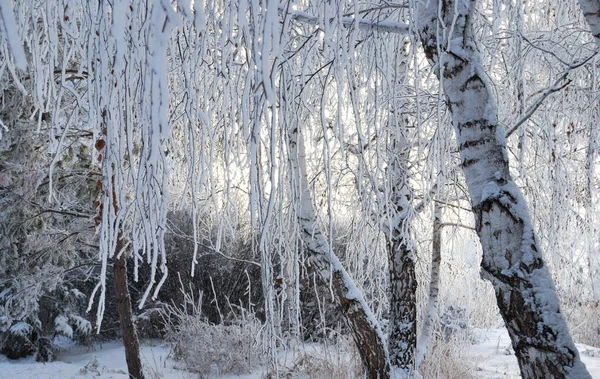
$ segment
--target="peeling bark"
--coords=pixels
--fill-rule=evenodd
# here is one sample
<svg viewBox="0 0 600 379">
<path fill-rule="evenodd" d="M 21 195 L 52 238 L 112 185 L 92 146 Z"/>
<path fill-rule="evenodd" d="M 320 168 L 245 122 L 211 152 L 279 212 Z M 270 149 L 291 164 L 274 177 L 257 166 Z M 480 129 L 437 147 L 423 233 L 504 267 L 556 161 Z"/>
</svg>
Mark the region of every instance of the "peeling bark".
<svg viewBox="0 0 600 379">
<path fill-rule="evenodd" d="M 470 20 L 475 6 L 475 0 L 419 1 L 416 11 L 419 34 L 426 55 L 442 84 L 452 116 L 464 173 L 470 195 L 478 234 L 483 248 L 482 277 L 490 281 L 495 289 L 497 302 L 511 339 L 523 378 L 591 378 L 580 358 L 560 310 L 558 298 L 549 272 L 542 259 L 538 242 L 531 224 L 524 198 L 510 176 L 503 128 L 498 125 L 496 106 L 473 39 Z"/>
</svg>

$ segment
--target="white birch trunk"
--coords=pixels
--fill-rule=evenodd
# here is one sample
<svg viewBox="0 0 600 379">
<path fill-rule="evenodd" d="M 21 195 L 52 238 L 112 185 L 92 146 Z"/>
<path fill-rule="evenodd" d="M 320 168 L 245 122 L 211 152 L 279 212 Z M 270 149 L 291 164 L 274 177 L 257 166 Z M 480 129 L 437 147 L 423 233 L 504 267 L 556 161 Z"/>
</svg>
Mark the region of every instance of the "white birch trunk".
<svg viewBox="0 0 600 379">
<path fill-rule="evenodd" d="M 483 70 L 472 34 L 470 21 L 476 2 L 472 0 L 438 1 L 418 2 L 416 13 L 420 38 L 427 57 L 442 83 L 454 124 L 463 170 L 469 190 L 477 230 L 483 249 L 481 276 L 490 281 L 494 287 L 499 308 L 511 338 L 523 378 L 591 378 L 580 358 L 560 310 L 558 298 L 549 272 L 543 261 L 538 242 L 531 224 L 524 198 L 510 176 L 503 128 L 498 125 L 495 101 Z"/>
<path fill-rule="evenodd" d="M 428 301 L 420 335 L 417 344 L 416 359 L 416 367 L 419 368 L 423 362 L 428 350 L 429 345 L 433 328 L 434 321 L 438 311 L 440 278 L 441 254 L 441 233 L 442 229 L 441 214 L 441 204 L 434 202 L 433 236 L 430 277 L 429 294 Z"/>
</svg>

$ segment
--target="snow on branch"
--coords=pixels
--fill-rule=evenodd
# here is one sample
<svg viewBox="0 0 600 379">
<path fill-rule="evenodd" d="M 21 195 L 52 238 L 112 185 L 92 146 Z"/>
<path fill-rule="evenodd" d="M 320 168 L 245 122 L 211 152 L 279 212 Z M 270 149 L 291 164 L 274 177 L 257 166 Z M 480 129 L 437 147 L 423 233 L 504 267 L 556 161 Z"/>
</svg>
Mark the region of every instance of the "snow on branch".
<svg viewBox="0 0 600 379">
<path fill-rule="evenodd" d="M 2 20 L 2 25 L 6 34 L 5 37 L 8 42 L 13 55 L 16 67 L 22 71 L 27 70 L 27 61 L 23 45 L 20 43 L 21 39 L 19 35 L 16 21 L 13 13 L 11 3 L 4 1 L 0 3 L 0 16 Z"/>
<path fill-rule="evenodd" d="M 507 138 L 511 135 L 524 123 L 531 117 L 542 104 L 547 97 L 553 93 L 561 90 L 568 86 L 571 82 L 571 80 L 567 79 L 569 74 L 572 70 L 580 67 L 584 65 L 597 55 L 598 51 L 595 51 L 592 55 L 580 62 L 569 64 L 567 68 L 554 82 L 552 86 L 548 87 L 536 101 L 528 107 L 523 116 L 518 120 L 516 124 L 507 131 L 505 137 Z"/>
<path fill-rule="evenodd" d="M 382 32 L 403 34 L 407 34 L 409 30 L 409 25 L 401 22 L 385 21 L 376 21 L 365 19 L 360 19 L 358 22 L 358 28 L 362 30 L 372 30 Z M 280 5 L 278 9 L 280 15 L 287 16 L 296 21 L 313 25 L 319 25 L 319 18 L 312 16 L 305 12 L 301 11 L 292 10 Z M 341 18 L 342 24 L 346 27 L 351 27 L 356 26 L 357 20 L 351 16 L 347 16 Z"/>
</svg>

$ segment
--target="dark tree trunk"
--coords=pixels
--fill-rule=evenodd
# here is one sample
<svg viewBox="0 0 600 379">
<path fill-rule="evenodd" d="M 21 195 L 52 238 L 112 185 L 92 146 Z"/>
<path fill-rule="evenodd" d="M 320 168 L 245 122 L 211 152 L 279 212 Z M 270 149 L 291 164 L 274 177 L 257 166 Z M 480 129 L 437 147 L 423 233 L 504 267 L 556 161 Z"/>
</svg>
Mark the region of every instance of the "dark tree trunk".
<svg viewBox="0 0 600 379">
<path fill-rule="evenodd" d="M 427 57 L 442 83 L 454 124 L 461 161 L 470 196 L 478 234 L 483 252 L 481 276 L 490 281 L 494 287 L 498 305 L 511 339 L 523 378 L 591 378 L 580 358 L 560 310 L 559 301 L 549 272 L 543 261 L 536 235 L 531 224 L 524 197 L 513 181 L 509 171 L 505 134 L 497 120 L 496 106 L 471 30 L 471 20 L 476 4 L 474 0 L 440 0 L 418 2 L 415 12 L 421 41 Z"/>
<path fill-rule="evenodd" d="M 127 365 L 130 379 L 144 379 L 143 371 L 140 356 L 140 349 L 132 314 L 131 299 L 128 287 L 126 260 L 126 253 L 123 251 L 124 245 L 122 233 L 120 231 L 116 246 L 115 253 L 113 257 L 114 265 L 114 281 L 116 293 L 116 297 L 125 352 Z"/>
<path fill-rule="evenodd" d="M 409 132 L 408 128 L 402 126 L 402 121 L 398 124 L 391 122 L 390 139 L 390 160 L 388 171 L 392 186 L 391 191 L 391 208 L 389 218 L 391 222 L 387 244 L 388 254 L 389 288 L 389 302 L 390 306 L 388 344 L 391 365 L 400 368 L 400 375 L 409 377 L 415 368 L 415 354 L 417 342 L 416 301 L 417 282 L 416 278 L 413 246 L 410 233 L 412 218 L 412 200 L 413 196 L 409 181 L 409 157 L 411 145 L 407 136 Z M 406 47 L 404 45 L 402 58 L 406 59 Z M 387 226 L 388 222 L 382 222 Z"/>
<path fill-rule="evenodd" d="M 362 362 L 366 372 L 366 379 L 386 379 L 390 378 L 390 369 L 389 362 L 383 349 L 382 336 L 373 325 L 372 315 L 365 311 L 364 304 L 348 295 L 350 288 L 346 285 L 348 277 L 346 273 L 336 269 L 333 273 L 332 282 L 335 294 L 337 307 L 343 315 L 352 332 L 352 336 L 361 357 Z"/>
</svg>

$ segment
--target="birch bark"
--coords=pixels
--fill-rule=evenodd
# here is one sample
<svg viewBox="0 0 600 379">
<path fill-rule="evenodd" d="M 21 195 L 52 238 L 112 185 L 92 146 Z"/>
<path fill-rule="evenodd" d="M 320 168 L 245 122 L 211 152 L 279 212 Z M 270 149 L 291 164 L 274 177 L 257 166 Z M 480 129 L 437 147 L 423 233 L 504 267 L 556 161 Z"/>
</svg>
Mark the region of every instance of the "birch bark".
<svg viewBox="0 0 600 379">
<path fill-rule="evenodd" d="M 387 240 L 389 259 L 390 299 L 390 312 L 388 346 L 391 364 L 399 368 L 406 376 L 415 368 L 415 351 L 417 343 L 416 304 L 416 298 L 417 284 L 413 246 L 410 236 L 410 224 L 412 220 L 410 214 L 412 192 L 408 182 L 408 159 L 409 143 L 403 135 L 397 135 L 393 137 L 392 147 L 393 155 L 390 167 L 390 173 L 392 182 L 391 201 L 393 209 L 389 240 Z"/>
<path fill-rule="evenodd" d="M 596 44 L 600 47 L 600 0 L 579 0 L 580 6 L 586 20 L 590 27 L 593 36 L 594 36 Z"/>
<path fill-rule="evenodd" d="M 442 84 L 452 116 L 463 170 L 469 191 L 478 234 L 483 248 L 481 275 L 492 283 L 496 293 L 497 303 L 510 335 L 523 378 L 591 378 L 580 358 L 560 310 L 558 298 L 549 272 L 543 261 L 538 242 L 531 224 L 524 198 L 512 180 L 509 169 L 504 130 L 498 125 L 496 106 L 487 78 L 482 68 L 471 29 L 471 18 L 476 5 L 474 0 L 419 1 L 415 11 L 418 31 L 425 53 Z"/>
</svg>

